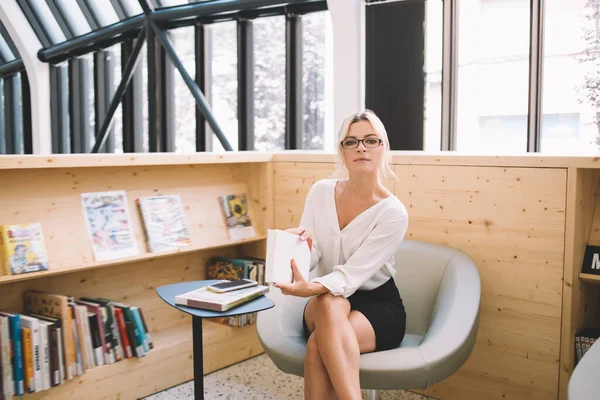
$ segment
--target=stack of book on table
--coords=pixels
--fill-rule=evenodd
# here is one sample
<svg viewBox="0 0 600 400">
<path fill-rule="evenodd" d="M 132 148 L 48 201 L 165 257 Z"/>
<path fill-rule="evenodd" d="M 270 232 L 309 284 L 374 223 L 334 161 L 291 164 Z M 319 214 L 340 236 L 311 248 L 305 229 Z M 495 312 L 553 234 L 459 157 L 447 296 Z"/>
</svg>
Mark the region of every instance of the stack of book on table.
<svg viewBox="0 0 600 400">
<path fill-rule="evenodd" d="M 266 286 L 258 284 L 254 281 L 252 286 L 220 293 L 210 290 L 210 287 L 204 287 L 179 295 L 175 297 L 175 303 L 181 305 L 197 308 L 221 312 L 226 311 L 255 299 L 265 294 L 270 289 Z M 214 283 L 225 283 L 230 282 L 227 280 L 222 280 Z"/>
</svg>

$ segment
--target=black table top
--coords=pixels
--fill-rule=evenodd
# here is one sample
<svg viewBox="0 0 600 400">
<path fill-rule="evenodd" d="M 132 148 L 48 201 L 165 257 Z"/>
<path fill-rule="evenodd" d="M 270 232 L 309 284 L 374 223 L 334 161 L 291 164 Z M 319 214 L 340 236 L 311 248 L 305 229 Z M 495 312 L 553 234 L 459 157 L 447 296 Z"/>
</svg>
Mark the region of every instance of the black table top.
<svg viewBox="0 0 600 400">
<path fill-rule="evenodd" d="M 203 280 L 199 281 L 184 282 L 158 287 L 156 290 L 157 294 L 166 302 L 170 305 L 178 309 L 191 315 L 203 318 L 210 318 L 232 316 L 265 310 L 274 307 L 274 302 L 264 295 L 248 302 L 223 312 L 201 309 L 175 304 L 175 296 L 206 286 L 218 281 L 219 280 Z"/>
</svg>

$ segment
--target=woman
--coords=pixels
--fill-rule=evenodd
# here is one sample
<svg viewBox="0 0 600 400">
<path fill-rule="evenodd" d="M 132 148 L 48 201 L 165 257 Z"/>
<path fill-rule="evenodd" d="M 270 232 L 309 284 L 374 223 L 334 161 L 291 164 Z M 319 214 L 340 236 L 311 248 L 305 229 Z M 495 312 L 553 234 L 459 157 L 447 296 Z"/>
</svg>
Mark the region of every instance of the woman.
<svg viewBox="0 0 600 400">
<path fill-rule="evenodd" d="M 291 264 L 294 277 L 292 283 L 275 283 L 284 294 L 311 298 L 305 307 L 303 323 L 308 340 L 304 369 L 306 399 L 362 399 L 359 378 L 359 362 L 361 353 L 397 348 L 404 337 L 406 317 L 403 304 L 394 281 L 394 255 L 405 235 L 408 224 L 408 215 L 402 203 L 382 185 L 381 178 L 393 174 L 387 162 L 389 147 L 387 133 L 379 118 L 371 111 L 348 117 L 341 126 L 338 154 L 348 174 L 348 180 L 326 179 L 316 182 L 309 190 L 299 228 L 288 229 L 305 240 L 312 236 L 311 276 L 316 275 L 310 282 L 300 274 L 293 260 Z"/>
</svg>

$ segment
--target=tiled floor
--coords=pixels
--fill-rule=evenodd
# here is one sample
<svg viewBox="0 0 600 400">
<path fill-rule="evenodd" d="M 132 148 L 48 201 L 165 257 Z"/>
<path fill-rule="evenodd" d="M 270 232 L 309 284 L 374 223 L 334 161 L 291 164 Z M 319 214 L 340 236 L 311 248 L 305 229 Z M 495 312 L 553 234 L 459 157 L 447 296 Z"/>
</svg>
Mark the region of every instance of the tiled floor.
<svg viewBox="0 0 600 400">
<path fill-rule="evenodd" d="M 303 400 L 303 378 L 281 372 L 265 354 L 207 375 L 204 381 L 206 399 L 240 400 Z M 148 397 L 142 400 L 193 400 L 193 382 L 188 382 Z M 404 391 L 381 391 L 380 400 L 428 400 L 431 398 Z"/>
</svg>

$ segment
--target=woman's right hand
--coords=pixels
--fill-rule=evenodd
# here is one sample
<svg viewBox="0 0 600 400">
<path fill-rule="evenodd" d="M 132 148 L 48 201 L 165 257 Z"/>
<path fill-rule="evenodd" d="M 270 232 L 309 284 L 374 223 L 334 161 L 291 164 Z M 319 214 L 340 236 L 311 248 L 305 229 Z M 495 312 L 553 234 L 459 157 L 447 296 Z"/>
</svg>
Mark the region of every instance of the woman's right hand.
<svg viewBox="0 0 600 400">
<path fill-rule="evenodd" d="M 302 227 L 297 227 L 299 228 L 290 228 L 285 230 L 285 232 L 288 232 L 293 234 L 297 234 L 300 238 L 302 240 L 306 240 L 311 238 L 312 237 L 312 233 L 308 230 Z"/>
</svg>

